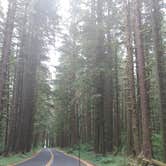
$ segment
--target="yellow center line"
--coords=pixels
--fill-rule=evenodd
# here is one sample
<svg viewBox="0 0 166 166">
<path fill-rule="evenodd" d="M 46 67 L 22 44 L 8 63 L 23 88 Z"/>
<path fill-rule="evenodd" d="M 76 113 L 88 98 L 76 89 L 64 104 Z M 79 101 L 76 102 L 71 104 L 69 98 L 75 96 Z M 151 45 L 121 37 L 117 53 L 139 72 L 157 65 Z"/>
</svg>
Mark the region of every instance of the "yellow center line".
<svg viewBox="0 0 166 166">
<path fill-rule="evenodd" d="M 51 158 L 50 159 L 46 165 L 47 166 L 51 166 L 52 162 L 53 164 L 54 156 L 51 150 L 49 148 L 50 155 L 51 153 Z"/>
</svg>

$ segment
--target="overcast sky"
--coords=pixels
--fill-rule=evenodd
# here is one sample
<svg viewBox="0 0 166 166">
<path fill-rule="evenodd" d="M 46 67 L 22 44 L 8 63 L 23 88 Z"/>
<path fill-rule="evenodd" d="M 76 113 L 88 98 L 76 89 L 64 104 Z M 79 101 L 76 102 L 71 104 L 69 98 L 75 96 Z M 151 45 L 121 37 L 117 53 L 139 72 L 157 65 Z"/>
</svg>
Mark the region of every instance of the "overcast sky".
<svg viewBox="0 0 166 166">
<path fill-rule="evenodd" d="M 56 51 L 52 49 L 50 49 L 49 55 L 50 59 L 51 60 L 47 63 L 51 72 L 54 78 L 55 76 L 55 70 L 54 66 L 58 65 L 58 61 L 60 54 L 57 49 Z M 68 11 L 69 13 L 70 0 L 58 0 L 60 1 L 60 5 L 58 11 L 59 9 L 59 14 L 62 18 L 62 20 L 60 20 L 64 23 L 66 22 L 69 15 Z M 56 48 L 58 48 L 61 44 L 60 38 L 56 37 Z"/>
<path fill-rule="evenodd" d="M 8 1 L 6 0 L 0 0 L 4 10 L 4 12 L 6 12 L 8 4 Z"/>
</svg>

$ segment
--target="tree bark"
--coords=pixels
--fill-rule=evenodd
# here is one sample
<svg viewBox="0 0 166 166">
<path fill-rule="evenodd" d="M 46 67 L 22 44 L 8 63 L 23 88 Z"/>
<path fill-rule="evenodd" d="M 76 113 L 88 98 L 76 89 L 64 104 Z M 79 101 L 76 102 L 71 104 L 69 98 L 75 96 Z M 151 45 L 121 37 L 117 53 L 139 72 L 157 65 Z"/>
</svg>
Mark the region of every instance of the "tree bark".
<svg viewBox="0 0 166 166">
<path fill-rule="evenodd" d="M 141 17 L 140 13 L 141 7 L 141 2 L 140 0 L 136 0 L 134 1 L 135 5 L 135 37 L 137 50 L 138 64 L 139 85 L 140 95 L 140 99 L 142 115 L 142 131 L 143 141 L 142 150 L 143 154 L 145 157 L 150 159 L 152 157 L 152 153 L 151 140 L 150 142 L 151 137 L 150 128 L 149 130 L 150 124 L 150 120 L 148 106 L 148 102 L 146 86 L 145 75 L 145 61 L 143 45 L 141 31 Z"/>
<path fill-rule="evenodd" d="M 2 52 L 2 57 L 0 65 L 0 112 L 4 111 L 3 110 L 3 99 L 5 94 L 4 93 L 5 85 L 7 78 L 8 69 L 9 61 L 10 52 L 12 39 L 12 35 L 13 31 L 15 18 L 16 6 L 16 0 L 11 0 L 9 1 L 8 10 L 7 19 L 5 28 L 4 37 Z"/>
<path fill-rule="evenodd" d="M 134 70 L 133 53 L 132 41 L 132 37 L 131 32 L 132 34 L 131 24 L 130 3 L 129 1 L 126 8 L 127 12 L 127 24 L 126 28 L 127 34 L 127 42 L 126 40 L 127 46 L 127 71 L 128 75 L 129 93 L 129 107 L 128 105 L 129 113 L 131 110 L 132 122 L 132 132 L 133 136 L 134 148 L 133 150 L 136 155 L 138 155 L 140 151 L 139 140 L 138 120 L 138 114 L 136 108 L 136 103 L 135 86 Z"/>
</svg>

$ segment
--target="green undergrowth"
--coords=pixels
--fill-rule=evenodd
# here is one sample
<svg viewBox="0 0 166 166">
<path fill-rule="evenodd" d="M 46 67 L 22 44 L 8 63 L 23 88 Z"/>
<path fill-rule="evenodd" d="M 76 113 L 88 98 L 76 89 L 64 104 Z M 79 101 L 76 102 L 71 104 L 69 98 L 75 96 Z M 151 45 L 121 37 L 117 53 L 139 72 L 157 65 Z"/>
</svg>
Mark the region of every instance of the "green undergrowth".
<svg viewBox="0 0 166 166">
<path fill-rule="evenodd" d="M 25 160 L 29 158 L 34 154 L 40 150 L 39 148 L 35 148 L 37 149 L 33 149 L 31 152 L 24 154 L 21 153 L 13 155 L 11 153 L 10 155 L 6 157 L 2 156 L 0 156 L 0 166 L 8 166 L 12 164 L 18 163 Z"/>
<path fill-rule="evenodd" d="M 152 138 L 152 142 L 153 146 L 152 145 L 153 149 L 153 157 L 154 159 L 162 161 L 163 157 L 163 151 L 162 142 L 162 138 L 161 134 L 153 134 Z"/>
<path fill-rule="evenodd" d="M 123 155 L 115 155 L 117 156 L 109 154 L 108 154 L 105 156 L 104 156 L 100 154 L 95 154 L 92 150 L 91 146 L 87 145 L 81 145 L 80 148 L 80 155 L 81 159 L 88 161 L 91 163 L 96 165 L 97 166 L 127 166 L 127 158 L 122 156 Z M 77 146 L 70 148 L 64 148 L 63 150 L 68 153 L 76 156 L 79 156 L 79 149 L 78 151 L 79 147 Z"/>
</svg>

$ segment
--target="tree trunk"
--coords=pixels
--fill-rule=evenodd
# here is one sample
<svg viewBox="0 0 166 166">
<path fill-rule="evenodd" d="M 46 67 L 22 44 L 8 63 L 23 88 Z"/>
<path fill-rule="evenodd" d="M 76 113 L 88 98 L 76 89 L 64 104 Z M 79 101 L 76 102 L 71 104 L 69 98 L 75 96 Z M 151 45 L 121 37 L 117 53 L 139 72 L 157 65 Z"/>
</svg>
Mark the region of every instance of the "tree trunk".
<svg viewBox="0 0 166 166">
<path fill-rule="evenodd" d="M 142 117 L 142 129 L 143 141 L 142 150 L 143 154 L 145 157 L 150 159 L 152 157 L 152 153 L 151 140 L 150 142 L 151 137 L 150 128 L 149 130 L 150 120 L 148 106 L 148 101 L 146 88 L 145 73 L 145 63 L 143 45 L 141 31 L 141 18 L 140 11 L 141 7 L 140 0 L 136 0 L 134 1 L 135 5 L 135 37 L 137 50 L 138 64 L 138 65 L 139 85 L 141 105 Z"/>
<path fill-rule="evenodd" d="M 96 69 L 96 74 L 95 83 L 96 87 L 95 103 L 95 150 L 97 153 L 101 153 L 105 154 L 105 133 L 104 128 L 105 124 L 104 119 L 104 70 L 103 66 L 104 50 L 104 42 L 103 23 L 103 2 L 102 0 L 98 0 L 97 3 L 97 39 L 96 58 L 96 63 L 95 61 Z"/>
<path fill-rule="evenodd" d="M 135 86 L 134 70 L 133 53 L 132 43 L 132 39 L 131 32 L 132 34 L 131 23 L 131 16 L 130 12 L 131 12 L 130 6 L 130 2 L 129 1 L 126 8 L 127 12 L 127 27 L 126 25 L 127 31 L 127 65 L 128 80 L 129 90 L 129 104 L 128 108 L 129 113 L 131 110 L 132 122 L 132 132 L 133 136 L 134 146 L 133 152 L 137 155 L 138 155 L 140 151 L 139 142 L 139 138 L 138 121 L 138 114 L 136 108 L 136 103 Z"/>
<path fill-rule="evenodd" d="M 3 110 L 3 100 L 5 93 L 4 95 L 5 83 L 6 83 L 8 70 L 9 60 L 11 46 L 12 36 L 14 25 L 15 18 L 16 6 L 16 0 L 11 0 L 9 1 L 8 10 L 7 19 L 5 28 L 4 37 L 2 52 L 2 57 L 0 65 L 0 112 L 4 111 Z"/>
</svg>

